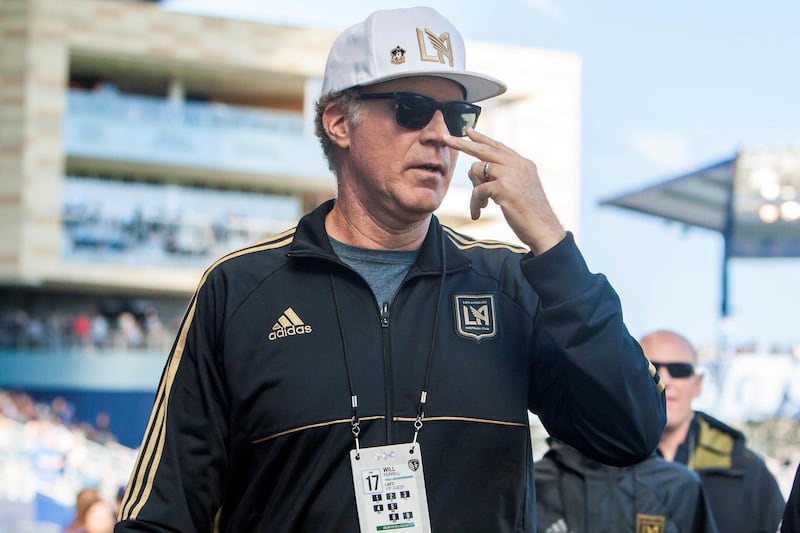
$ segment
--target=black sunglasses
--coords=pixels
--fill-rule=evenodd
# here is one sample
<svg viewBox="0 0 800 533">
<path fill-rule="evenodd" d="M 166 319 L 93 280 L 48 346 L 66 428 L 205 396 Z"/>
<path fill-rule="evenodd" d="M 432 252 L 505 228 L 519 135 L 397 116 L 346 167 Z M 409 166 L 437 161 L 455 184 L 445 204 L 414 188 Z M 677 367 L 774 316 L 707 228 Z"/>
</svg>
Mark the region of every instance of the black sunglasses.
<svg viewBox="0 0 800 533">
<path fill-rule="evenodd" d="M 653 362 L 653 364 L 657 370 L 663 367 L 667 369 L 672 378 L 687 378 L 693 375 L 695 372 L 694 366 L 690 363 L 676 362 L 669 362 L 665 363 L 661 362 Z"/>
<path fill-rule="evenodd" d="M 464 101 L 439 102 L 429 97 L 420 94 L 407 92 L 388 92 L 386 93 L 370 93 L 358 95 L 361 100 L 388 99 L 394 100 L 397 124 L 409 129 L 416 130 L 423 129 L 432 119 L 437 110 L 441 110 L 446 125 L 450 134 L 454 136 L 462 137 L 466 136 L 466 128 L 474 128 L 481 111 L 481 107 Z"/>
</svg>

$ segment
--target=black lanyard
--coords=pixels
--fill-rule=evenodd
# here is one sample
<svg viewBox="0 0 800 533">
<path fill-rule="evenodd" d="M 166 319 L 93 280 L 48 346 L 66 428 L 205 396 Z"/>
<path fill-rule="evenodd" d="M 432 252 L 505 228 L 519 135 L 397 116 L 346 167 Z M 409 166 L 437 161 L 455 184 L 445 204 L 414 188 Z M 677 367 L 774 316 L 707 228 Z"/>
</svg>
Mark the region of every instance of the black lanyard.
<svg viewBox="0 0 800 533">
<path fill-rule="evenodd" d="M 445 282 L 446 270 L 445 237 L 444 231 L 440 229 L 441 233 L 441 265 L 442 269 L 432 331 L 426 371 L 418 405 L 416 418 L 414 424 L 414 433 L 411 448 L 412 453 L 417 442 L 418 435 L 423 425 L 424 412 L 436 341 L 436 336 L 441 305 Z M 334 280 L 333 273 L 329 272 L 334 305 L 337 311 L 337 320 L 340 333 L 351 401 L 351 430 L 355 442 L 356 452 L 356 459 L 360 458 L 359 436 L 360 432 L 360 420 L 358 414 L 358 397 L 354 389 L 347 347 L 341 315 L 338 311 L 339 307 Z M 390 419 L 386 423 L 394 423 Z"/>
</svg>

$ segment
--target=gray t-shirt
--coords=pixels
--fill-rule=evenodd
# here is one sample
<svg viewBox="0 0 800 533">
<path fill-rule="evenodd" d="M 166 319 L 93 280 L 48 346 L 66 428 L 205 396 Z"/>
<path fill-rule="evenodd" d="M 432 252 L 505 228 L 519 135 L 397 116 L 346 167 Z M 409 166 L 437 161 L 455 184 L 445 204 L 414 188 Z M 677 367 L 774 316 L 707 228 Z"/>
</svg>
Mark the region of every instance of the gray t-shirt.
<svg viewBox="0 0 800 533">
<path fill-rule="evenodd" d="M 368 283 L 374 294 L 379 308 L 385 303 L 390 302 L 418 255 L 418 251 L 376 250 L 357 247 L 346 244 L 329 237 L 332 247 L 340 259 L 363 277 Z"/>
</svg>

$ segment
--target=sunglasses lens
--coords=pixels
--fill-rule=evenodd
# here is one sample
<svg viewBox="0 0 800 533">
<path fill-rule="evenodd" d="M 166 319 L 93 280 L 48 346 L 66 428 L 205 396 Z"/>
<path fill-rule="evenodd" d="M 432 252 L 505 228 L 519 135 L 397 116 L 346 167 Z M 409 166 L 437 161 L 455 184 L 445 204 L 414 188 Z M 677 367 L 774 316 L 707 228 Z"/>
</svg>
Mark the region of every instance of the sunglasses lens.
<svg viewBox="0 0 800 533">
<path fill-rule="evenodd" d="M 445 122 L 451 135 L 461 137 L 466 136 L 466 129 L 475 127 L 481 108 L 475 105 L 464 102 L 451 102 L 444 105 L 443 111 Z"/>
<path fill-rule="evenodd" d="M 685 378 L 691 376 L 694 372 L 692 365 L 685 363 L 675 363 L 670 367 L 668 367 L 669 371 L 672 376 L 678 378 Z"/>
<path fill-rule="evenodd" d="M 462 137 L 466 135 L 466 128 L 474 128 L 481 110 L 479 106 L 464 102 L 448 102 L 441 105 L 432 99 L 422 95 L 410 93 L 400 93 L 395 96 L 396 110 L 396 120 L 401 126 L 415 130 L 420 130 L 430 123 L 437 109 L 441 108 L 448 130 L 451 135 Z"/>
<path fill-rule="evenodd" d="M 417 130 L 424 128 L 432 119 L 436 110 L 436 105 L 435 101 L 424 96 L 413 94 L 399 94 L 396 98 L 396 121 L 402 126 L 410 129 Z"/>
<path fill-rule="evenodd" d="M 666 368 L 672 378 L 686 378 L 694 374 L 694 366 L 688 363 L 654 363 L 654 366 L 658 369 L 662 367 Z"/>
</svg>

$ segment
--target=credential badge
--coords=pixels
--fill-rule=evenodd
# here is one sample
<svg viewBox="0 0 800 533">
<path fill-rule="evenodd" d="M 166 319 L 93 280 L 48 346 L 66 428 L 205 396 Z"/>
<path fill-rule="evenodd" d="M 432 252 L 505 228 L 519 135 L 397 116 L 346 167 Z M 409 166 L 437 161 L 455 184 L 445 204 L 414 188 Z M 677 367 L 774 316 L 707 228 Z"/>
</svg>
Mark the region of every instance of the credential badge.
<svg viewBox="0 0 800 533">
<path fill-rule="evenodd" d="M 496 327 L 494 294 L 477 294 L 475 295 L 455 295 L 456 330 L 460 336 L 474 340 L 479 343 L 483 340 L 495 337 L 497 332 Z"/>
</svg>

